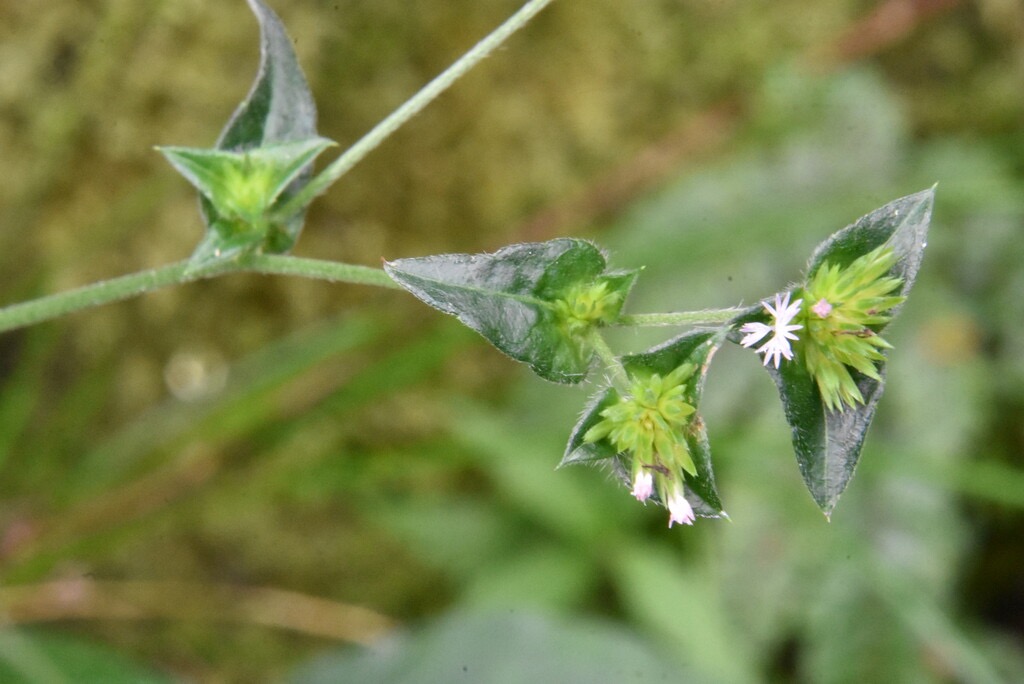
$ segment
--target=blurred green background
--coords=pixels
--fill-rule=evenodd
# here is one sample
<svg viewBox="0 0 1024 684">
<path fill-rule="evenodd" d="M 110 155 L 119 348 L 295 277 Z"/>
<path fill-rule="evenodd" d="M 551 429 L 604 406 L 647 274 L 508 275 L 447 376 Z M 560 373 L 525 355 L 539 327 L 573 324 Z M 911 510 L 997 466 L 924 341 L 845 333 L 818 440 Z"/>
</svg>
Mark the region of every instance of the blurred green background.
<svg viewBox="0 0 1024 684">
<path fill-rule="evenodd" d="M 446 318 L 402 293 L 284 278 L 237 275 L 163 291 L 0 336 L 0 681 L 647 682 L 1024 682 L 1024 353 L 1024 6 L 1015 0 L 649 0 L 560 0 L 315 202 L 295 254 L 375 265 L 383 257 L 494 250 L 507 243 L 566 235 L 594 238 L 611 249 L 613 266 L 646 267 L 628 309 L 660 311 L 748 304 L 798 278 L 809 250 L 826 235 L 890 200 L 939 183 L 930 243 L 914 294 L 891 333 L 890 381 L 855 477 L 828 524 L 803 489 L 774 389 L 754 355 L 731 346 L 715 357 L 704 404 L 722 498 L 732 519 L 667 530 L 663 510 L 638 505 L 599 469 L 553 470 L 586 391 L 543 383 Z M 185 258 L 202 233 L 194 193 L 151 148 L 157 144 L 210 145 L 249 86 L 258 62 L 257 25 L 242 0 L 30 0 L 0 4 L 0 287 L 4 304 Z M 518 0 L 277 0 L 320 108 L 321 134 L 349 144 L 520 6 Z M 671 331 L 614 335 L 617 349 L 638 351 Z"/>
</svg>

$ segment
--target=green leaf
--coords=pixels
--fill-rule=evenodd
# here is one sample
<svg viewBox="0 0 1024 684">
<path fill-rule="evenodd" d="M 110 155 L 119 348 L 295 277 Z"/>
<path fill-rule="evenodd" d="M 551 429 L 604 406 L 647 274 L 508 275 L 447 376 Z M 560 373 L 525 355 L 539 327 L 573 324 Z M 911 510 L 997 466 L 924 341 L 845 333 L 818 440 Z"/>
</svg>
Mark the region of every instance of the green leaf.
<svg viewBox="0 0 1024 684">
<path fill-rule="evenodd" d="M 595 326 L 616 318 L 638 272 L 606 272 L 606 258 L 594 244 L 580 239 L 562 238 L 545 242 L 512 245 L 492 254 L 450 254 L 398 260 L 384 263 L 385 270 L 396 282 L 427 304 L 459 318 L 461 322 L 481 334 L 496 347 L 514 359 L 528 364 L 541 378 L 570 385 L 586 378 L 594 352 L 589 339 L 589 331 L 577 321 L 567 321 L 563 312 L 573 308 L 565 305 L 566 298 L 573 298 L 577 292 L 599 291 L 612 298 L 602 319 L 592 321 Z"/>
<path fill-rule="evenodd" d="M 792 430 L 792 441 L 802 476 L 813 498 L 826 516 L 830 516 L 839 498 L 853 476 L 866 435 L 884 388 L 885 361 L 878 368 L 880 379 L 873 379 L 850 369 L 864 400 L 864 404 L 844 407 L 841 411 L 830 411 L 823 401 L 817 385 L 797 355 L 793 361 L 783 361 L 779 369 L 766 367 L 778 387 L 786 418 Z M 906 297 L 914 283 L 923 255 L 934 197 L 933 188 L 891 202 L 831 236 L 814 251 L 809 263 L 809 274 L 824 262 L 845 266 L 881 245 L 888 244 L 896 254 L 897 261 L 888 275 L 903 279 L 898 295 Z M 758 305 L 733 320 L 733 326 L 755 320 L 764 320 L 763 310 Z"/>
<path fill-rule="evenodd" d="M 684 394 L 687 402 L 698 408 L 712 356 L 725 339 L 723 331 L 690 331 L 644 353 L 624 356 L 620 359 L 629 377 L 649 376 L 656 373 L 664 377 L 683 364 L 691 362 L 697 369 L 687 381 L 687 388 Z M 616 472 L 628 483 L 630 475 L 628 464 L 623 454 L 618 454 L 607 438 L 588 443 L 583 440 L 587 431 L 601 421 L 600 412 L 617 402 L 620 394 L 613 388 L 606 388 L 591 400 L 572 432 L 559 467 L 582 463 L 594 463 L 609 460 Z M 723 515 L 722 505 L 716 488 L 706 427 L 698 412 L 691 420 L 691 429 L 684 435 L 696 468 L 696 475 L 684 473 L 687 499 L 700 517 L 718 517 Z"/>
<path fill-rule="evenodd" d="M 292 43 L 279 17 L 261 0 L 247 0 L 259 23 L 261 34 L 261 60 L 256 78 L 248 94 L 233 114 L 217 142 L 217 149 L 240 151 L 275 143 L 299 141 L 316 137 L 316 107 L 311 93 L 292 47 Z"/>
<path fill-rule="evenodd" d="M 281 20 L 262 0 L 247 0 L 259 23 L 261 36 L 261 57 L 257 76 L 247 96 L 235 111 L 219 137 L 216 149 L 229 152 L 246 152 L 281 143 L 293 143 L 323 140 L 317 136 L 315 103 Z M 224 233 L 235 234 L 224 224 L 232 222 L 220 210 L 207 194 L 200 195 L 200 208 L 209 232 L 191 257 L 193 265 L 197 266 L 255 248 L 254 241 L 222 237 Z M 291 249 L 301 232 L 305 211 L 304 207 L 300 211 L 271 223 L 258 251 L 283 254 Z M 290 182 L 276 197 L 283 202 L 298 192 L 311 179 L 313 155 L 291 175 Z"/>
</svg>

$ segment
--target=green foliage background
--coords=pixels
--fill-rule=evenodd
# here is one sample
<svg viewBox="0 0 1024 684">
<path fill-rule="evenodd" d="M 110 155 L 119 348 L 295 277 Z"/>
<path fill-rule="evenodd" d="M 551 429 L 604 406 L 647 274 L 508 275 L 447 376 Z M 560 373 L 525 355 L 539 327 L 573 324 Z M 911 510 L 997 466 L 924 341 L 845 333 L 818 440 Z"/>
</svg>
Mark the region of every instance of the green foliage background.
<svg viewBox="0 0 1024 684">
<path fill-rule="evenodd" d="M 453 631 L 423 647 L 410 681 L 432 681 L 466 614 L 531 615 L 570 643 L 596 623 L 668 681 L 941 682 L 1023 680 L 1024 358 L 1016 345 L 1024 336 L 1024 9 L 1014 2 L 804 2 L 560 0 L 316 202 L 295 254 L 375 265 L 384 258 L 484 249 L 562 235 L 594 238 L 611 248 L 615 268 L 646 266 L 629 306 L 635 312 L 749 304 L 797 277 L 811 248 L 831 232 L 893 198 L 939 183 L 931 240 L 916 289 L 891 336 L 890 380 L 855 478 L 828 525 L 803 490 L 774 389 L 750 352 L 725 348 L 712 368 L 703 406 L 729 522 L 701 521 L 692 529 L 666 531 L 664 511 L 637 505 L 599 470 L 554 470 L 585 393 L 540 382 L 457 325 L 402 293 L 242 274 L 172 289 L 0 337 L 0 622 L 0 674 L 17 681 L 71 681 L 181 677 L 210 681 L 309 680 L 378 681 L 350 655 L 302 665 L 343 645 L 311 629 L 277 629 L 270 603 L 225 600 L 223 587 L 268 587 L 293 592 L 280 613 L 300 624 L 349 624 L 356 639 L 375 637 L 381 621 L 352 619 L 345 607 L 362 606 L 414 630 L 440 620 Z M 32 1 L 0 4 L 0 291 L 7 303 L 186 257 L 202 233 L 194 193 L 152 149 L 155 144 L 211 145 L 256 72 L 257 28 L 243 2 Z M 273 3 L 288 27 L 320 108 L 321 132 L 345 147 L 518 7 L 514 0 L 297 0 Z M 76 615 L 83 593 L 100 584 L 139 609 L 129 616 Z M 640 350 L 656 337 L 629 332 L 616 341 L 626 351 Z M 491 647 L 516 643 L 497 619 Z"/>
</svg>

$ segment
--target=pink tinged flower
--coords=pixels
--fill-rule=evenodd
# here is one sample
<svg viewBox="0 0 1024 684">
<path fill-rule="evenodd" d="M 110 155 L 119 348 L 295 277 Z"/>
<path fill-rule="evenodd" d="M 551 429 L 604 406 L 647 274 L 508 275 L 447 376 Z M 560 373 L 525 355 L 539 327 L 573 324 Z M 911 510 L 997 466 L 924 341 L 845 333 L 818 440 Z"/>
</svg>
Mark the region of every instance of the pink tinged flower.
<svg viewBox="0 0 1024 684">
<path fill-rule="evenodd" d="M 644 502 L 650 497 L 653 491 L 653 476 L 649 470 L 641 468 L 634 478 L 632 491 L 632 495 L 639 501 Z"/>
<path fill-rule="evenodd" d="M 669 527 L 671 528 L 674 523 L 692 525 L 695 519 L 695 514 L 690 504 L 686 499 L 684 495 L 682 486 L 679 482 L 675 482 L 671 493 L 668 497 L 667 505 L 670 513 Z"/>
<path fill-rule="evenodd" d="M 774 367 L 778 369 L 781 357 L 791 361 L 793 354 L 790 341 L 799 339 L 792 331 L 802 329 L 802 325 L 795 325 L 790 323 L 800 311 L 802 298 L 790 303 L 790 292 L 782 296 L 776 294 L 774 307 L 766 302 L 762 305 L 773 318 L 772 325 L 756 322 L 746 323 L 740 329 L 745 335 L 739 344 L 745 347 L 749 347 L 758 342 L 771 332 L 772 337 L 755 351 L 764 354 L 764 365 L 768 364 L 769 360 L 773 361 Z"/>
<path fill-rule="evenodd" d="M 833 308 L 831 304 L 825 299 L 823 298 L 810 308 L 812 311 L 821 318 L 826 318 L 831 312 Z"/>
</svg>

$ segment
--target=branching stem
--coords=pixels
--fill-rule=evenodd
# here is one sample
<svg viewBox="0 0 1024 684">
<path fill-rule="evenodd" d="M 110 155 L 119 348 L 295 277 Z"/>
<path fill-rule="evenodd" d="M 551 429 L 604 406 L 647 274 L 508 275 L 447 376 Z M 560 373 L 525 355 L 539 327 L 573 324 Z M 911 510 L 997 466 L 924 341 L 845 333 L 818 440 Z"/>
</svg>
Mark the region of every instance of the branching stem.
<svg viewBox="0 0 1024 684">
<path fill-rule="evenodd" d="M 0 308 L 0 332 L 35 324 L 78 310 L 124 299 L 161 288 L 233 272 L 246 271 L 273 274 L 295 275 L 334 281 L 394 288 L 399 287 L 380 269 L 334 262 L 276 255 L 254 255 L 231 261 L 217 262 L 198 268 L 190 267 L 188 261 L 181 261 L 158 268 L 110 279 L 65 292 Z M 493 51 L 549 4 L 553 0 L 529 0 L 523 7 L 371 130 L 277 211 L 282 216 L 291 216 L 298 212 L 387 138 Z"/>
<path fill-rule="evenodd" d="M 630 382 L 627 374 L 624 368 L 601 334 L 599 330 L 593 329 L 590 334 L 590 341 L 594 350 L 601 362 L 607 369 L 611 373 L 613 382 L 620 385 L 623 390 L 628 389 Z"/>
</svg>

